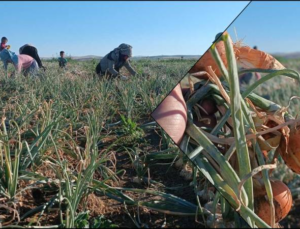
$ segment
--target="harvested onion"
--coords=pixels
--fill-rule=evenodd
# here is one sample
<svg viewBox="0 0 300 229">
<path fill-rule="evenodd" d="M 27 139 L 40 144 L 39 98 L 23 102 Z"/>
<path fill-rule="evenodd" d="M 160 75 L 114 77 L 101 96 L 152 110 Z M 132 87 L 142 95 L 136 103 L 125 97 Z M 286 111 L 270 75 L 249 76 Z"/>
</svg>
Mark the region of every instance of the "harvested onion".
<svg viewBox="0 0 300 229">
<path fill-rule="evenodd" d="M 234 46 L 235 56 L 236 54 L 237 61 L 241 66 L 247 69 L 250 68 L 270 69 L 274 69 L 278 70 L 285 69 L 285 67 L 271 55 L 262 51 L 255 49 L 250 48 L 252 47 L 246 46 L 241 46 L 241 47 L 236 43 Z"/>
<path fill-rule="evenodd" d="M 206 79 L 210 78 L 205 74 L 205 75 L 192 74 L 198 72 L 203 71 L 207 72 L 207 67 L 210 66 L 211 66 L 213 71 L 215 72 L 218 77 L 221 77 L 222 75 L 218 68 L 218 67 L 208 49 L 204 54 L 189 71 L 189 73 L 196 77 L 197 78 L 202 79 Z M 219 53 L 221 58 L 227 68 L 227 62 L 225 48 L 224 43 L 223 41 L 219 41 L 216 45 L 216 49 L 217 49 Z"/>
<path fill-rule="evenodd" d="M 241 46 L 241 42 L 237 42 L 233 44 L 235 56 L 238 64 L 242 67 L 246 69 L 252 68 L 269 69 L 273 69 L 278 70 L 285 69 L 285 67 L 271 55 L 262 51 L 252 48 L 248 46 Z M 218 77 L 221 77 L 222 75 L 220 71 L 209 50 L 207 50 L 204 54 L 189 71 L 189 73 L 197 78 L 202 79 L 207 79 L 209 78 L 207 74 L 203 74 L 202 72 L 208 72 L 207 69 L 208 66 L 211 66 L 213 71 L 215 72 Z M 224 43 L 222 40 L 216 43 L 216 48 L 226 68 L 227 68 L 227 64 L 226 53 Z M 230 35 L 226 31 L 224 34 Z"/>
<path fill-rule="evenodd" d="M 287 216 L 291 209 L 292 205 L 292 197 L 291 193 L 289 189 L 283 182 L 277 180 L 275 181 L 271 181 L 271 185 L 273 194 L 274 205 L 275 209 L 275 222 L 277 223 Z M 265 192 L 258 192 L 258 190 L 255 194 L 255 211 L 258 216 L 268 224 L 271 225 L 271 211 L 269 202 L 267 199 Z"/>
</svg>

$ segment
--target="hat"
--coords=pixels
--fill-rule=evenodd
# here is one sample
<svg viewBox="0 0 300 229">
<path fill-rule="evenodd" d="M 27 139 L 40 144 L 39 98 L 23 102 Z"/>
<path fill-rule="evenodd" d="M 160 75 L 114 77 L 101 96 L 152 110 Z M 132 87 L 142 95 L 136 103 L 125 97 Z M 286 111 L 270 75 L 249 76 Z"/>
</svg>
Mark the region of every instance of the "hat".
<svg viewBox="0 0 300 229">
<path fill-rule="evenodd" d="M 30 46 L 30 47 L 34 47 L 34 48 L 36 47 L 31 44 L 27 44 L 23 45 L 23 46 L 19 48 L 19 53 L 21 54 L 24 48 Z"/>
</svg>

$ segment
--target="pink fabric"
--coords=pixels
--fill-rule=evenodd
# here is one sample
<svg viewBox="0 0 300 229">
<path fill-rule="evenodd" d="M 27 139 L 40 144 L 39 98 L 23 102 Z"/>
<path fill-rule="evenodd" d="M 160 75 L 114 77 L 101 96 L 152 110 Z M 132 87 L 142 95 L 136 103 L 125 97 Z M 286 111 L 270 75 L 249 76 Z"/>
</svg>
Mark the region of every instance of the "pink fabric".
<svg viewBox="0 0 300 229">
<path fill-rule="evenodd" d="M 19 54 L 21 55 L 18 55 L 18 65 L 15 65 L 16 70 L 20 73 L 21 71 L 26 69 L 30 67 L 34 61 L 34 60 L 31 56 L 23 54 Z"/>
</svg>

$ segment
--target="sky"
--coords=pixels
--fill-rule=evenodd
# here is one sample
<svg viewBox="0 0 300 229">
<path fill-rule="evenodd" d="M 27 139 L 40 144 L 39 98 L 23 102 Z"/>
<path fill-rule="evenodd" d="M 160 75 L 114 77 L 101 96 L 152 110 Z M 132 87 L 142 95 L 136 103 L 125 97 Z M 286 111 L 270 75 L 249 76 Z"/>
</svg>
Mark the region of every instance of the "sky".
<svg viewBox="0 0 300 229">
<path fill-rule="evenodd" d="M 225 30 L 226 28 L 244 8 L 250 2 L 246 1 L 234 2 L 219 2 L 215 1 L 209 2 L 159 2 L 155 1 L 145 2 L 62 2 L 1 2 L 2 9 L 0 16 L 1 22 L 0 37 L 4 36 L 8 38 L 7 44 L 11 45 L 11 50 L 18 53 L 19 47 L 27 43 L 35 45 L 41 57 L 57 57 L 60 50 L 64 50 L 67 56 L 79 56 L 92 55 L 103 56 L 122 43 L 127 43 L 133 46 L 133 56 L 173 55 L 202 55 L 212 43 L 216 34 Z"/>
<path fill-rule="evenodd" d="M 243 43 L 252 47 L 255 45 L 261 50 L 270 53 L 285 53 L 300 52 L 300 2 L 293 2 L 289 1 L 281 2 L 277 1 L 271 2 L 260 2 L 256 1 L 251 3 L 239 17 L 233 23 L 228 30 L 233 40 L 236 41 L 234 30 L 234 27 L 237 33 L 238 39 L 243 39 Z"/>
</svg>

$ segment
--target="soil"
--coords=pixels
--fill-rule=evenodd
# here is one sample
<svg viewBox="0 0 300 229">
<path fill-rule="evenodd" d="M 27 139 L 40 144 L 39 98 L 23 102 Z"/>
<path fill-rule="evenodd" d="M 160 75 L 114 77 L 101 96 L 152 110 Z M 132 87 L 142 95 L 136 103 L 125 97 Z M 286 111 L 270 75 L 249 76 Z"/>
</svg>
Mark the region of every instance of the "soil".
<svg viewBox="0 0 300 229">
<path fill-rule="evenodd" d="M 84 201 L 90 211 L 90 216 L 94 217 L 102 215 L 120 227 L 129 228 L 133 227 L 152 228 L 188 228 L 192 227 L 197 228 L 203 228 L 204 226 L 200 217 L 197 219 L 194 217 L 167 215 L 144 207 L 126 206 L 119 202 L 104 196 L 98 196 L 91 194 Z M 139 183 L 133 182 L 133 178 L 137 176 L 136 172 L 128 155 L 127 152 L 118 152 L 115 154 L 117 163 L 117 171 L 125 169 L 125 173 L 119 175 L 120 180 L 117 182 L 111 182 L 109 185 L 113 187 L 145 189 L 149 188 L 156 190 L 161 191 L 175 195 L 193 203 L 196 203 L 194 191 L 189 181 L 184 180 L 180 175 L 180 170 L 171 165 L 171 161 L 158 161 L 154 166 L 150 166 L 149 172 L 145 176 L 164 185 L 155 184 Z M 56 194 L 38 188 L 24 191 L 16 204 L 20 217 L 39 206 L 43 206 L 47 202 Z M 35 225 L 45 226 L 46 225 L 60 225 L 59 209 L 65 207 L 54 204 L 49 213 L 45 212 L 39 220 L 39 213 L 34 213 L 25 219 L 21 220 L 18 225 L 22 226 Z M 156 152 L 161 150 L 160 141 L 161 137 L 154 131 L 149 131 L 146 140 L 152 144 L 145 144 L 144 148 L 140 146 L 142 150 L 147 150 L 147 152 Z M 13 216 L 12 212 L 1 208 L 1 204 L 5 204 L 0 200 L 0 219 L 4 222 L 12 221 L 6 224 L 2 224 L 2 226 L 15 224 L 18 215 Z M 149 200 L 157 198 L 149 195 L 125 192 L 127 195 L 135 199 L 143 198 L 143 200 Z M 19 186 L 24 187 L 28 186 L 27 182 L 21 181 Z M 163 187 L 176 187 L 176 189 L 166 189 Z M 50 177 L 53 174 L 44 174 Z M 79 211 L 83 208 L 80 206 Z M 47 170 L 46 166 L 43 170 Z M 76 166 L 76 161 L 73 162 Z"/>
<path fill-rule="evenodd" d="M 130 206 L 126 206 L 119 202 L 104 196 L 97 196 L 91 193 L 85 201 L 92 217 L 103 215 L 113 223 L 120 227 L 129 228 L 133 227 L 150 228 L 205 228 L 201 218 L 192 217 L 168 215 L 142 207 Z M 146 189 L 152 189 L 175 195 L 192 203 L 196 204 L 195 194 L 193 188 L 190 183 L 180 176 L 180 170 L 171 165 L 171 161 L 157 161 L 157 163 L 150 167 L 149 172 L 146 176 L 155 181 L 164 185 L 155 184 L 139 183 L 133 182 L 133 178 L 137 176 L 136 172 L 127 153 L 123 151 L 115 153 L 117 164 L 117 170 L 125 170 L 125 173 L 119 175 L 120 181 L 111 183 L 111 187 Z M 34 189 L 25 191 L 17 204 L 20 216 L 39 206 L 41 206 L 52 198 L 55 193 L 47 192 L 40 189 Z M 293 208 L 287 217 L 279 223 L 286 228 L 300 228 L 300 223 L 299 219 L 300 211 L 300 199 L 295 199 Z M 50 212 L 45 213 L 38 223 L 41 225 L 60 225 L 59 208 L 64 207 L 57 204 L 52 207 Z M 154 152 L 162 150 L 160 143 L 161 137 L 154 131 L 150 131 L 146 138 L 152 145 L 146 144 L 142 150 L 149 152 Z M 13 213 L 1 208 L 2 203 L 0 198 L 0 220 L 7 222 L 13 218 Z M 19 225 L 24 226 L 30 224 L 35 225 L 39 217 L 39 213 L 32 215 L 19 223 Z M 158 197 L 126 192 L 127 195 L 135 199 L 143 198 L 143 200 L 152 200 Z M 176 189 L 168 189 L 164 187 L 176 187 Z M 26 186 L 29 184 L 23 184 L 20 181 L 20 186 Z M 50 178 L 52 174 L 47 174 Z"/>
<path fill-rule="evenodd" d="M 166 228 L 203 228 L 203 224 L 200 222 L 196 222 L 195 217 L 177 216 L 168 215 L 144 208 L 140 210 L 138 214 L 138 207 L 128 207 L 128 210 L 132 217 L 136 216 L 136 220 L 139 224 L 140 227 L 144 227 L 159 228 L 163 227 Z M 191 202 L 195 202 L 195 195 L 193 189 L 189 184 L 191 182 L 185 180 L 179 176 L 180 171 L 172 167 L 166 166 L 165 167 L 159 166 L 155 166 L 150 169 L 154 172 L 151 173 L 151 178 L 156 181 L 160 182 L 167 187 L 178 187 L 178 183 L 179 185 L 186 186 L 181 189 L 173 190 L 168 192 Z M 111 200 L 108 201 L 112 204 L 109 206 L 107 206 L 109 212 L 104 214 L 108 219 L 117 224 L 121 227 L 129 228 L 130 227 L 136 227 L 133 221 L 127 213 L 123 205 Z M 138 184 L 130 181 L 129 176 L 124 179 L 123 187 L 132 188 L 138 188 L 143 189 L 147 188 L 147 185 Z M 133 195 L 129 195 L 135 198 L 139 198 L 139 195 Z M 150 196 L 149 200 L 152 198 Z M 137 218 L 138 216 L 139 220 Z"/>
<path fill-rule="evenodd" d="M 127 207 L 128 211 L 141 228 L 192 228 L 204 228 L 203 223 L 198 221 L 193 217 L 180 216 L 168 215 L 144 208 L 131 207 Z M 173 166 L 167 165 L 156 165 L 150 167 L 150 178 L 162 184 L 166 187 L 177 187 L 181 186 L 182 188 L 171 190 L 160 190 L 177 196 L 193 203 L 196 203 L 194 191 L 192 186 L 189 186 L 190 182 L 185 180 L 179 175 L 180 171 Z M 124 205 L 121 204 L 113 200 L 109 200 L 105 197 L 104 199 L 109 202 L 105 204 L 105 217 L 121 227 L 129 228 L 129 227 L 137 227 L 126 211 Z M 116 154 L 118 163 L 117 162 L 118 169 L 125 169 L 127 173 L 123 176 L 119 187 L 144 189 L 148 188 L 148 184 L 140 184 L 132 182 L 132 178 L 136 176 L 136 173 L 132 167 L 132 163 L 125 153 Z M 160 138 L 156 133 L 152 132 L 146 139 L 150 140 L 152 145 L 160 146 Z M 125 193 L 136 199 L 140 198 L 139 194 Z M 151 188 L 155 188 L 157 191 L 158 187 L 151 186 Z M 166 163 L 166 161 L 162 161 L 161 163 Z M 148 197 L 150 201 L 152 197 Z"/>
</svg>

